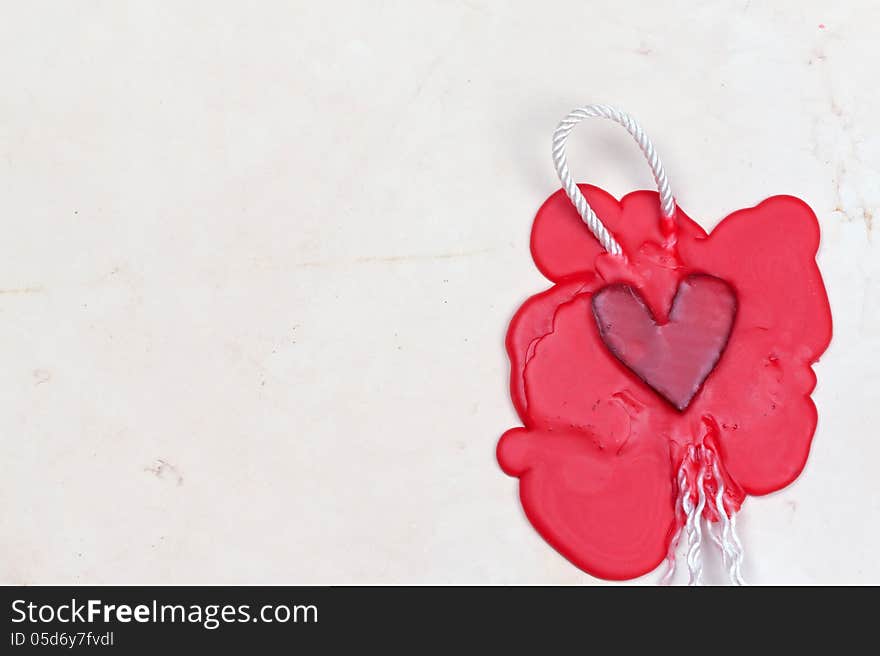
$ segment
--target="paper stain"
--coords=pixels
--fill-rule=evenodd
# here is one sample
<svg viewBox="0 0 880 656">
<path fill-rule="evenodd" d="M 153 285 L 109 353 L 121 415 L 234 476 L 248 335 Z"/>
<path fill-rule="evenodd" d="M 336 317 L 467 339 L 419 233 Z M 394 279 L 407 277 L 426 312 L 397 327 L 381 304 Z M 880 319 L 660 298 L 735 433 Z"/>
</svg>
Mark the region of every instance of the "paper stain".
<svg viewBox="0 0 880 656">
<path fill-rule="evenodd" d="M 41 286 L 28 286 L 28 287 L 0 289 L 0 295 L 22 295 L 40 293 L 44 291 L 44 288 Z"/>
<path fill-rule="evenodd" d="M 319 267 L 354 264 L 389 263 L 442 260 L 472 257 L 490 253 L 493 249 L 483 249 L 479 250 L 434 254 L 388 255 L 364 256 L 346 260 L 308 261 L 299 263 L 297 267 Z"/>
<path fill-rule="evenodd" d="M 34 380 L 34 385 L 41 385 L 50 381 L 52 376 L 50 371 L 43 369 L 35 369 L 32 373 Z"/>
<path fill-rule="evenodd" d="M 184 479 L 177 467 L 163 459 L 156 459 L 152 466 L 144 468 L 144 471 L 152 474 L 157 478 L 164 480 L 169 480 L 176 481 L 177 486 L 182 486 Z"/>
</svg>

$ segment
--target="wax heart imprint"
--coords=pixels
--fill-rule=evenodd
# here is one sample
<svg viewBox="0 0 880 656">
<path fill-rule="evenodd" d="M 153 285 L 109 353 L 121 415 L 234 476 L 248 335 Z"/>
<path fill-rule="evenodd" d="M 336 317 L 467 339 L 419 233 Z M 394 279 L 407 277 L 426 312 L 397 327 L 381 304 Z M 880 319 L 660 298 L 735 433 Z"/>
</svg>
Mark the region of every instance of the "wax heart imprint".
<svg viewBox="0 0 880 656">
<path fill-rule="evenodd" d="M 734 292 L 726 282 L 714 276 L 695 274 L 683 279 L 672 302 L 667 322 L 659 325 L 640 295 L 628 284 L 615 284 L 605 287 L 593 296 L 592 306 L 601 339 L 616 358 L 636 374 L 639 378 L 680 411 L 685 410 L 717 364 L 727 344 L 735 317 L 737 304 Z"/>
</svg>

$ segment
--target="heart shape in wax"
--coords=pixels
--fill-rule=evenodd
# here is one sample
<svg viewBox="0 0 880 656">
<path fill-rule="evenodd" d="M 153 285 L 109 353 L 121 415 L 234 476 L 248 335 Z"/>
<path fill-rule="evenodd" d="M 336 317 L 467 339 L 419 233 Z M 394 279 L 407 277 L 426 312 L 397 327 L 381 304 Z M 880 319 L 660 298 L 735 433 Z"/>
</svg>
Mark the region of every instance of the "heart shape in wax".
<svg viewBox="0 0 880 656">
<path fill-rule="evenodd" d="M 592 306 L 600 337 L 612 354 L 650 387 L 680 411 L 685 410 L 715 367 L 727 345 L 737 310 L 737 301 L 733 290 L 725 281 L 710 275 L 694 274 L 685 278 L 680 284 L 671 305 L 667 322 L 658 323 L 638 292 L 627 284 L 611 284 L 593 295 Z"/>
</svg>

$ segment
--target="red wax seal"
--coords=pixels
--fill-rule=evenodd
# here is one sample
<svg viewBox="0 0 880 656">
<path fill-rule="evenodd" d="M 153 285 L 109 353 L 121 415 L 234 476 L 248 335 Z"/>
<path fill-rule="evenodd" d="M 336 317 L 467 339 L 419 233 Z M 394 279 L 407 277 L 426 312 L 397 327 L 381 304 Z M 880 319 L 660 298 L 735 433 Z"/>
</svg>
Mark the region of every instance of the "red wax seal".
<svg viewBox="0 0 880 656">
<path fill-rule="evenodd" d="M 637 191 L 618 201 L 597 187 L 580 185 L 588 203 L 621 246 L 623 257 L 608 254 L 590 233 L 562 189 L 546 200 L 535 218 L 531 244 L 535 263 L 555 286 L 527 300 L 512 319 L 506 342 L 511 364 L 511 397 L 524 426 L 506 431 L 498 445 L 498 459 L 505 472 L 520 479 L 520 497 L 527 516 L 542 536 L 570 561 L 590 574 L 609 579 L 631 578 L 651 571 L 663 560 L 676 526 L 676 474 L 689 447 L 704 444 L 718 455 L 727 509 L 738 510 L 746 495 L 768 494 L 793 482 L 805 464 L 818 415 L 810 397 L 816 379 L 811 367 L 828 345 L 831 335 L 831 313 L 815 257 L 820 233 L 815 215 L 803 201 L 780 195 L 726 217 L 709 235 L 677 208 L 674 229 L 670 233 L 655 192 Z M 707 503 L 703 517 L 717 519 L 717 512 Z"/>
</svg>

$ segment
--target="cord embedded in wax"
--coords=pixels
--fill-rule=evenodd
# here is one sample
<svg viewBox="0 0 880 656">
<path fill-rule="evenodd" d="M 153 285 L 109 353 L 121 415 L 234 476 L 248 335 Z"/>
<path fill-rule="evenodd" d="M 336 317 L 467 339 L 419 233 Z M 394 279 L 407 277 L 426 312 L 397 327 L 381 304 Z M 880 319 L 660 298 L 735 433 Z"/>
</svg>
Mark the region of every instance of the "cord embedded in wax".
<svg viewBox="0 0 880 656">
<path fill-rule="evenodd" d="M 609 119 L 623 126 L 635 140 L 647 160 L 658 189 L 660 200 L 664 231 L 670 244 L 675 245 L 674 229 L 675 202 L 665 170 L 651 140 L 633 117 L 615 107 L 598 104 L 591 104 L 572 110 L 559 124 L 552 136 L 552 155 L 557 174 L 564 189 L 583 220 L 605 250 L 614 255 L 622 255 L 622 250 L 620 245 L 597 216 L 572 178 L 568 166 L 565 148 L 568 137 L 575 126 L 586 118 L 593 117 Z"/>
<path fill-rule="evenodd" d="M 660 584 L 669 585 L 676 570 L 676 552 L 683 532 L 687 540 L 686 560 L 689 574 L 689 585 L 702 585 L 703 564 L 702 557 L 702 521 L 706 521 L 706 533 L 721 552 L 723 565 L 733 585 L 745 585 L 742 573 L 744 550 L 736 531 L 735 512 L 727 509 L 724 502 L 724 484 L 717 455 L 711 447 L 705 445 L 689 446 L 677 472 L 678 491 L 675 503 L 676 529 L 671 540 L 666 557 L 667 567 Z M 716 480 L 716 491 L 707 502 L 713 505 L 719 516 L 720 532 L 716 532 L 713 522 L 702 517 L 707 500 L 706 477 Z M 697 468 L 695 480 L 691 482 L 688 471 Z M 693 498 L 694 494 L 698 498 L 695 505 Z"/>
</svg>

